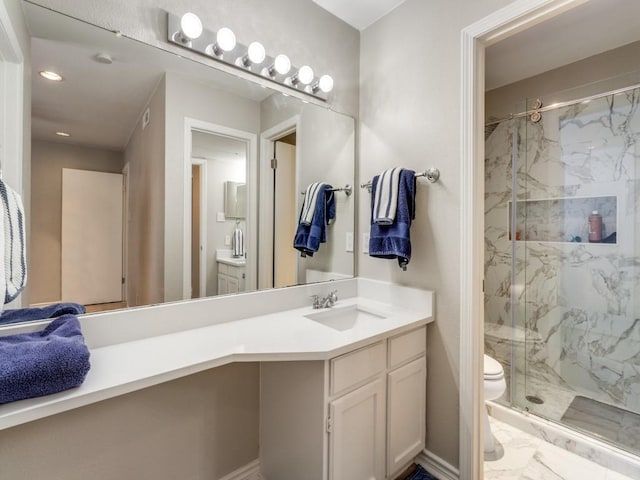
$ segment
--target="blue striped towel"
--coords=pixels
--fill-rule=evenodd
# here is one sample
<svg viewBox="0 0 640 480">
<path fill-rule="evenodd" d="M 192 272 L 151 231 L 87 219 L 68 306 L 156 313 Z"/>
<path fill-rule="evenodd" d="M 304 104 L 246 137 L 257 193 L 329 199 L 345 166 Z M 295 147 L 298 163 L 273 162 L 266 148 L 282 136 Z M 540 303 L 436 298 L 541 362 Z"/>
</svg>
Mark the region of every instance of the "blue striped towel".
<svg viewBox="0 0 640 480">
<path fill-rule="evenodd" d="M 232 255 L 237 258 L 244 256 L 245 251 L 244 246 L 244 237 L 242 229 L 236 227 L 233 234 L 232 241 Z"/>
<path fill-rule="evenodd" d="M 378 187 L 374 193 L 373 222 L 378 225 L 391 225 L 395 222 L 398 202 L 398 198 L 400 174 L 403 169 L 398 167 L 394 167 L 386 170 L 379 176 Z"/>
<path fill-rule="evenodd" d="M 4 182 L 0 179 L 0 201 L 3 219 L 0 226 L 0 241 L 4 242 L 3 248 L 4 252 L 0 251 L 0 272 L 4 272 L 4 276 L 0 274 L 0 295 L 4 295 L 3 305 L 13 301 L 25 287 L 27 279 L 25 236 L 25 219 L 24 208 L 20 196 Z"/>
<path fill-rule="evenodd" d="M 321 182 L 316 182 L 309 185 L 306 189 L 299 222 L 300 225 L 308 226 L 312 226 L 313 217 L 316 210 L 316 203 L 318 200 L 318 195 L 323 189 L 323 187 L 328 184 Z M 324 202 L 324 199 L 320 200 Z"/>
</svg>

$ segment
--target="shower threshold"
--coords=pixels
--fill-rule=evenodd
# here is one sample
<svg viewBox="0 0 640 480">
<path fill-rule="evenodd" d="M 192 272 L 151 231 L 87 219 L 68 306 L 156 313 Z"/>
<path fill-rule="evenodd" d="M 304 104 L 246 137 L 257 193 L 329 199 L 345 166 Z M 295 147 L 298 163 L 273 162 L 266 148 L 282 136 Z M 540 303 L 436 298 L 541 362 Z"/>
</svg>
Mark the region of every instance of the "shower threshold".
<svg viewBox="0 0 640 480">
<path fill-rule="evenodd" d="M 637 454 L 640 449 L 640 415 L 635 413 L 582 396 L 576 396 L 560 420 L 563 424 L 572 426 L 581 430 L 598 436 L 603 440 L 611 442 L 624 449 Z"/>
</svg>

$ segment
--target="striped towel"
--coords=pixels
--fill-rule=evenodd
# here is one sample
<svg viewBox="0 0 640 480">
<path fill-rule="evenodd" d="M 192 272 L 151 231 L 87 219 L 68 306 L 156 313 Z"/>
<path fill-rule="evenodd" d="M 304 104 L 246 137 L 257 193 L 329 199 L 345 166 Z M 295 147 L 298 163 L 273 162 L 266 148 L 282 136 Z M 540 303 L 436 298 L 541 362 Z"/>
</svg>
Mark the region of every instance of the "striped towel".
<svg viewBox="0 0 640 480">
<path fill-rule="evenodd" d="M 3 266 L 0 262 L 1 271 L 5 271 L 4 286 L 0 281 L 0 296 L 4 290 L 4 303 L 8 303 L 15 299 L 25 287 L 27 279 L 25 236 L 25 219 L 24 208 L 20 196 L 0 179 L 0 203 L 2 207 L 3 223 L 3 234 L 0 240 L 4 240 L 4 256 L 0 250 Z"/>
<path fill-rule="evenodd" d="M 232 240 L 232 253 L 233 257 L 240 257 L 244 256 L 245 251 L 244 250 L 244 237 L 242 229 L 236 227 L 233 233 Z"/>
<path fill-rule="evenodd" d="M 375 193 L 374 201 L 373 222 L 379 225 L 391 225 L 395 222 L 398 200 L 398 194 L 400 174 L 403 168 L 395 167 L 384 171 L 379 178 L 378 187 Z"/>
<path fill-rule="evenodd" d="M 318 194 L 322 191 L 322 187 L 327 184 L 321 182 L 317 182 L 309 185 L 305 192 L 305 196 L 301 212 L 299 223 L 300 225 L 309 226 L 312 224 L 313 217 L 316 210 L 316 203 L 318 200 Z"/>
</svg>

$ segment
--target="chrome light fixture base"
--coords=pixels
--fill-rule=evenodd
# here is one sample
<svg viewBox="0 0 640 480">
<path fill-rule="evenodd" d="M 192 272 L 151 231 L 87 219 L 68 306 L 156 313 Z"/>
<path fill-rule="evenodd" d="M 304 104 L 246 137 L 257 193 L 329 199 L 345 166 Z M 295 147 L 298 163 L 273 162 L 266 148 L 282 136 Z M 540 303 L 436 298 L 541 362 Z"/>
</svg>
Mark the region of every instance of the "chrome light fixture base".
<svg viewBox="0 0 640 480">
<path fill-rule="evenodd" d="M 227 65 L 236 69 L 249 73 L 287 88 L 326 102 L 330 93 L 317 88 L 308 88 L 301 82 L 291 82 L 292 77 L 297 79 L 298 69 L 292 66 L 287 74 L 280 74 L 274 67 L 276 58 L 266 54 L 264 60 L 259 63 L 247 62 L 248 46 L 237 42 L 232 50 L 222 52 L 217 46 L 216 33 L 204 28 L 200 36 L 185 42 L 181 30 L 181 17 L 167 12 L 167 40 L 171 43 Z M 314 77 L 308 84 L 319 85 L 320 79 Z"/>
</svg>

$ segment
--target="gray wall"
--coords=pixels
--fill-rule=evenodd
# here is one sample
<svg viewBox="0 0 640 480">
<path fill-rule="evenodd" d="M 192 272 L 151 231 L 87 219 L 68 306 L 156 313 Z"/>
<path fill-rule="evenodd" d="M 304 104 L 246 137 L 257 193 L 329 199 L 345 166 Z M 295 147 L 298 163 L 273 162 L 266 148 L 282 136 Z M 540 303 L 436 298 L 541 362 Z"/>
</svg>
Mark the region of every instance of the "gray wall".
<svg viewBox="0 0 640 480">
<path fill-rule="evenodd" d="M 10 480 L 58 479 L 63 480 L 105 480 L 122 479 L 189 480 L 218 479 L 258 457 L 258 403 L 259 367 L 254 362 L 224 366 L 9 429 L 0 433 L 0 449 L 1 479 Z"/>
<path fill-rule="evenodd" d="M 164 299 L 164 228 L 165 128 L 166 80 L 162 78 L 144 109 L 149 108 L 150 120 L 146 128 L 142 128 L 142 111 L 125 150 L 125 161 L 129 166 L 128 186 L 127 261 L 127 306 L 134 306 L 161 303 Z"/>
<path fill-rule="evenodd" d="M 29 251 L 31 265 L 38 267 L 29 269 L 30 303 L 47 303 L 61 301 L 61 275 L 62 169 L 66 168 L 113 173 L 122 173 L 123 153 L 119 152 L 70 144 L 34 140 L 32 146 L 31 198 L 32 210 L 30 219 L 31 237 L 31 247 Z"/>
<path fill-rule="evenodd" d="M 453 465 L 458 465 L 458 401 L 460 316 L 459 307 L 460 284 L 459 259 L 460 218 L 459 160 L 460 156 L 460 99 L 461 29 L 508 4 L 508 0 L 409 0 L 361 34 L 360 174 L 357 184 L 365 182 L 389 166 L 397 165 L 419 170 L 432 166 L 439 167 L 442 176 L 438 184 L 429 184 L 423 179 L 418 181 L 417 196 L 417 216 L 412 228 L 413 257 L 406 273 L 402 272 L 395 262 L 373 258 L 360 254 L 358 272 L 361 276 L 392 281 L 399 284 L 432 289 L 436 292 L 436 321 L 429 331 L 428 357 L 427 448 Z M 366 192 L 360 201 L 359 216 L 360 233 L 368 231 L 370 209 Z"/>
<path fill-rule="evenodd" d="M 519 113 L 525 105 L 525 100 L 529 99 L 528 108 L 531 108 L 531 101 L 541 97 L 544 105 L 551 105 L 557 102 L 580 98 L 633 84 L 640 83 L 640 41 L 611 50 L 587 58 L 553 70 L 498 88 L 486 92 L 485 119 L 498 119 L 506 117 L 511 113 Z"/>
</svg>

